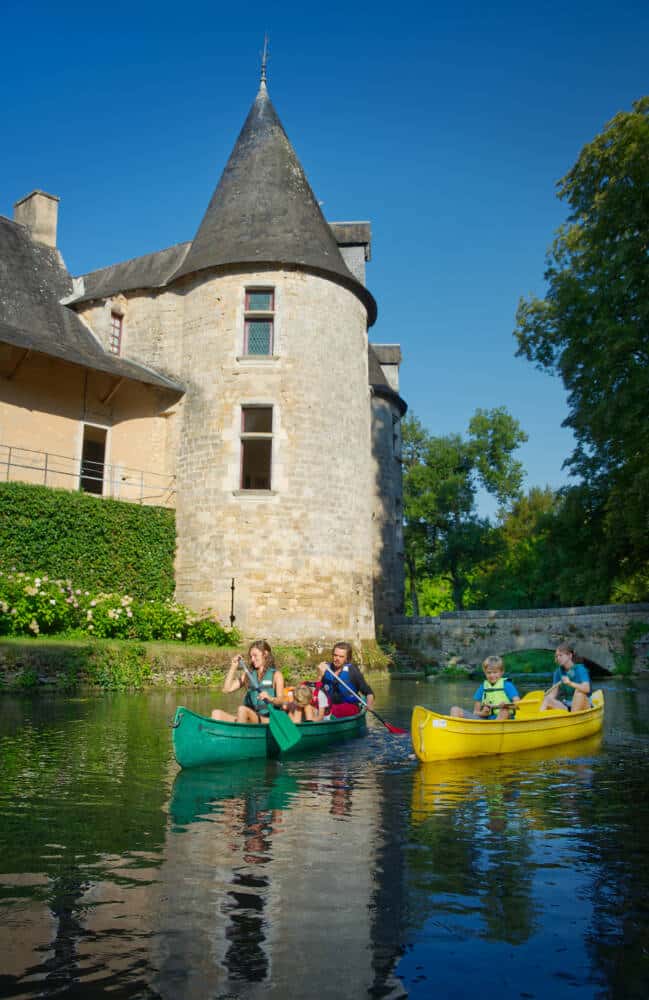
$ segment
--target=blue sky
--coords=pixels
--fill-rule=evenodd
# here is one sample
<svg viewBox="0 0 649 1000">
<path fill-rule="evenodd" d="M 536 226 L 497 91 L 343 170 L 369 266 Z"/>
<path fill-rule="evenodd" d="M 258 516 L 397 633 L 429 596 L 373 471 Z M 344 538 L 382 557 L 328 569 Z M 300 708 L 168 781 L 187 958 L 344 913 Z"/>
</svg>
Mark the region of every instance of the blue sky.
<svg viewBox="0 0 649 1000">
<path fill-rule="evenodd" d="M 337 1 L 314 8 L 288 0 L 279 8 L 266 4 L 116 2 L 98 7 L 62 2 L 56 5 L 4 0 L 2 23 L 4 40 L 0 72 L 0 214 L 13 215 L 13 202 L 36 187 L 60 196 L 59 244 L 69 269 L 75 274 L 192 239 L 256 92 L 264 30 L 270 32 L 269 91 L 328 220 L 372 220 L 373 255 L 367 282 L 380 307 L 371 339 L 403 345 L 402 395 L 432 433 L 464 432 L 475 408 L 506 405 L 531 438 L 520 451 L 529 486 L 566 482 L 561 466 L 573 447 L 570 433 L 560 426 L 567 413 L 562 383 L 515 356 L 514 315 L 520 295 L 543 293 L 544 254 L 565 215 L 554 186 L 605 122 L 649 90 L 647 50 L 649 5 L 622 0 L 616 7 L 598 0 L 539 4 L 454 2 L 351 5 Z"/>
</svg>

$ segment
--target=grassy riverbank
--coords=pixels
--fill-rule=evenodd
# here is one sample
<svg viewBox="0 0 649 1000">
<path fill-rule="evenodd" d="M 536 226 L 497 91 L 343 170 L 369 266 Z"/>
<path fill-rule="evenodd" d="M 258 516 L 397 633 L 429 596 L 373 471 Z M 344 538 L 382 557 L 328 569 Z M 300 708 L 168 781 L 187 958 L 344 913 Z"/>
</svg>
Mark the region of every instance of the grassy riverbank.
<svg viewBox="0 0 649 1000">
<path fill-rule="evenodd" d="M 41 638 L 3 637 L 0 641 L 0 690 L 31 690 L 40 688 L 67 691 L 86 685 L 107 690 L 141 689 L 152 687 L 220 687 L 233 655 L 247 653 L 247 643 L 234 647 L 219 647 L 212 645 L 189 645 L 179 642 L 140 642 L 125 640 L 89 639 L 49 637 Z M 278 645 L 273 646 L 275 656 L 288 684 L 316 676 L 315 667 L 330 651 L 317 645 Z M 363 643 L 363 667 L 368 673 L 388 671 L 392 659 L 375 643 Z"/>
</svg>

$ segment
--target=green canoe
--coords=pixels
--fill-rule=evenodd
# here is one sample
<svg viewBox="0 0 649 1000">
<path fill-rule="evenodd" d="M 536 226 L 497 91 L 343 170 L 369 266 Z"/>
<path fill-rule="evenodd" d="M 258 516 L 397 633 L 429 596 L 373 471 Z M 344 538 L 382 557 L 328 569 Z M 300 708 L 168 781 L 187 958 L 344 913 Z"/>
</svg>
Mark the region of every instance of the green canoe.
<svg viewBox="0 0 649 1000">
<path fill-rule="evenodd" d="M 177 827 L 189 825 L 222 810 L 225 802 L 234 801 L 245 803 L 249 814 L 253 815 L 266 810 L 288 810 L 300 789 L 296 775 L 287 773 L 280 760 L 254 759 L 234 762 L 229 766 L 215 765 L 178 770 L 174 779 L 169 806 L 169 814 L 172 821 Z"/>
<path fill-rule="evenodd" d="M 333 744 L 361 735 L 366 731 L 366 714 L 364 710 L 358 715 L 340 719 L 331 719 L 320 722 L 305 722 L 297 726 L 301 737 L 298 743 L 283 754 L 273 737 L 269 725 L 217 721 L 195 713 L 180 705 L 176 710 L 172 726 L 174 752 L 177 763 L 183 768 L 242 760 L 292 755 L 321 749 Z"/>
</svg>

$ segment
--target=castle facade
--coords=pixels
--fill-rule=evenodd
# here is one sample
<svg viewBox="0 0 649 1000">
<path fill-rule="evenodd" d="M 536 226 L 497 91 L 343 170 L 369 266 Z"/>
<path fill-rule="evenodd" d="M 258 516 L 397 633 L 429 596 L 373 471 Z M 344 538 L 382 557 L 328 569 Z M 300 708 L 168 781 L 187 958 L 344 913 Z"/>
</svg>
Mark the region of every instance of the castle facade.
<svg viewBox="0 0 649 1000">
<path fill-rule="evenodd" d="M 42 454 L 47 455 L 45 482 L 146 503 L 174 503 L 177 514 L 176 599 L 196 609 L 211 608 L 227 624 L 231 608 L 244 635 L 288 640 L 372 638 L 377 624 L 402 611 L 403 579 L 400 422 L 406 408 L 399 394 L 400 348 L 368 343 L 368 330 L 376 320 L 376 304 L 364 281 L 370 253 L 370 225 L 365 222 L 326 222 L 263 82 L 193 241 L 72 278 L 56 249 L 57 199 L 38 191 L 17 204 L 14 219 L 0 222 L 0 337 L 0 466 L 9 449 L 6 477 L 42 481 Z"/>
</svg>

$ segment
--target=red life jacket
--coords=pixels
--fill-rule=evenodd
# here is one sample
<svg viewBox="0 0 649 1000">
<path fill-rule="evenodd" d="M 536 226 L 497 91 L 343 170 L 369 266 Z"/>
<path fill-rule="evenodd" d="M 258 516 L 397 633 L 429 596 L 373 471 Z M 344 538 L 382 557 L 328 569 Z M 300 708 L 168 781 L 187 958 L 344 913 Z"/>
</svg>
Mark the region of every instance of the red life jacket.
<svg viewBox="0 0 649 1000">
<path fill-rule="evenodd" d="M 327 704 L 325 708 L 325 714 L 328 715 L 331 710 L 331 700 L 327 691 L 324 689 L 322 681 L 317 681 L 315 682 L 310 682 L 310 686 L 313 686 L 314 691 L 311 703 L 316 710 L 320 709 L 318 695 L 321 690 L 323 691 L 327 699 Z"/>
</svg>

